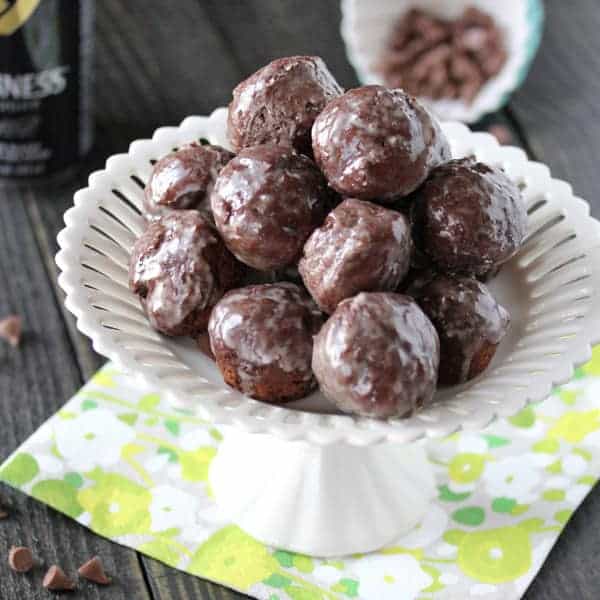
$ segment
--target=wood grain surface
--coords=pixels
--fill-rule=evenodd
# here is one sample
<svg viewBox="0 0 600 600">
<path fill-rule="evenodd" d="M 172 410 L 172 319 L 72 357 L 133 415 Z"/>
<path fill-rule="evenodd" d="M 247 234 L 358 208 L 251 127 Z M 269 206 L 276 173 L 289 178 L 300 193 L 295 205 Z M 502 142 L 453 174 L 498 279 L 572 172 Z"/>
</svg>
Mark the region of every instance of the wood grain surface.
<svg viewBox="0 0 600 600">
<path fill-rule="evenodd" d="M 16 311 L 26 319 L 24 345 L 16 352 L 0 345 L 0 457 L 8 455 L 71 396 L 102 362 L 63 308 L 53 259 L 64 210 L 71 205 L 73 192 L 84 184 L 88 172 L 101 166 L 108 154 L 125 151 L 131 139 L 150 136 L 157 126 L 178 124 L 187 114 L 202 114 L 228 102 L 233 85 L 274 57 L 307 52 L 321 55 L 345 87 L 357 84 L 339 36 L 339 2 L 335 0 L 178 0 L 172 3 L 155 0 L 105 0 L 97 3 L 96 105 L 98 137 L 94 152 L 76 177 L 60 187 L 0 188 L 0 316 Z M 556 175 L 571 182 L 576 192 L 591 202 L 593 213 L 600 217 L 598 162 L 600 151 L 600 8 L 596 0 L 548 0 L 546 29 L 542 49 L 523 88 L 512 98 L 507 110 L 485 121 L 507 123 L 532 157 L 547 163 Z M 103 539 L 56 512 L 3 486 L 0 490 L 12 516 L 0 524 L 0 562 L 12 544 L 30 544 L 42 565 L 57 562 L 70 572 L 91 555 L 99 553 L 116 582 L 106 589 L 84 584 L 70 599 L 143 600 L 240 599 L 244 596 L 177 571 Z M 589 600 L 600 597 L 600 491 L 593 491 L 570 522 L 526 596 L 527 600 Z M 5 567 L 0 578 L 0 600 L 25 600 L 49 597 L 39 586 L 42 567 L 30 576 L 15 575 Z"/>
</svg>

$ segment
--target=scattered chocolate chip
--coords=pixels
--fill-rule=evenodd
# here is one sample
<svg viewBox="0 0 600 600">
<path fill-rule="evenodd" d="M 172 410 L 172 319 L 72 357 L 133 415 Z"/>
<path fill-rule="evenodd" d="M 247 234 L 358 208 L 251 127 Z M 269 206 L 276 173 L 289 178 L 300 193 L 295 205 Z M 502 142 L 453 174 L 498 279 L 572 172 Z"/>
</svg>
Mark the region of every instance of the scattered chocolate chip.
<svg viewBox="0 0 600 600">
<path fill-rule="evenodd" d="M 513 141 L 513 137 L 511 132 L 506 126 L 499 124 L 495 124 L 488 127 L 488 132 L 496 137 L 499 143 L 504 145 L 509 144 Z"/>
<path fill-rule="evenodd" d="M 101 585 L 106 585 L 110 584 L 111 580 L 105 573 L 101 560 L 98 556 L 95 556 L 79 567 L 78 572 L 81 576 L 88 580 Z"/>
<path fill-rule="evenodd" d="M 468 7 L 459 18 L 453 21 L 446 21 L 416 9 L 411 9 L 396 23 L 382 58 L 377 67 L 383 76 L 386 84 L 391 87 L 401 87 L 410 94 L 438 99 L 444 98 L 459 99 L 466 103 L 472 102 L 488 79 L 497 74 L 505 64 L 507 56 L 502 33 L 491 16 L 474 7 Z"/>
<path fill-rule="evenodd" d="M 18 547 L 14 546 L 10 548 L 8 559 L 9 566 L 14 571 L 21 573 L 25 573 L 31 570 L 34 563 L 31 550 L 27 547 L 22 546 Z"/>
<path fill-rule="evenodd" d="M 18 347 L 20 340 L 22 327 L 21 318 L 17 315 L 10 315 L 0 321 L 0 338 L 5 340 L 13 347 Z"/>
<path fill-rule="evenodd" d="M 52 591 L 69 591 L 75 589 L 75 583 L 69 579 L 62 569 L 57 565 L 53 565 L 48 570 L 43 579 L 43 587 Z"/>
</svg>

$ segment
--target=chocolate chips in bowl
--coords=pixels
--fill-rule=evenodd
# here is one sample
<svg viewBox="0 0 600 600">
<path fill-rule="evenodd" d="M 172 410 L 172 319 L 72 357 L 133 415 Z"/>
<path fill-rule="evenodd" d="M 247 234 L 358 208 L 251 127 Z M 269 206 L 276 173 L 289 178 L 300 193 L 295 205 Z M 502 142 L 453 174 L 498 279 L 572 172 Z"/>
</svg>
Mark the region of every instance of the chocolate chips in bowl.
<svg viewBox="0 0 600 600">
<path fill-rule="evenodd" d="M 208 203 L 155 217 L 131 254 L 130 287 L 139 297 L 152 325 L 168 336 L 191 335 L 205 356 L 213 355 L 224 382 L 249 397 L 277 405 L 307 396 L 316 388 L 341 411 L 371 417 L 409 417 L 430 404 L 438 384 L 461 383 L 484 372 L 509 325 L 509 314 L 477 279 L 498 268 L 518 251 L 524 237 L 526 216 L 520 192 L 501 171 L 470 159 L 451 160 L 450 146 L 438 121 L 412 96 L 402 89 L 371 85 L 344 92 L 317 57 L 292 57 L 275 61 L 237 86 L 229 110 L 228 137 L 237 155 L 227 156 L 211 183 Z M 421 255 L 430 274 L 425 292 L 416 285 L 414 253 Z M 474 23 L 488 33 L 490 24 L 477 14 L 467 13 L 459 27 Z M 435 24 L 428 37 L 445 39 L 447 26 Z M 468 335 L 455 335 L 462 321 L 474 323 Z M 299 271 L 297 283 L 286 282 L 285 271 Z M 238 279 L 222 275 L 246 271 L 246 278 Z M 144 285 L 140 285 L 140 263 L 144 268 Z M 239 107 L 242 95 L 251 102 Z"/>
<path fill-rule="evenodd" d="M 411 9 L 397 21 L 389 38 L 379 65 L 379 70 L 387 87 L 400 87 L 414 96 L 436 99 L 459 99 L 468 104 L 472 102 L 485 83 L 500 72 L 507 59 L 507 52 L 502 31 L 492 17 L 476 7 L 467 7 L 456 20 L 446 20 L 416 8 Z"/>
</svg>

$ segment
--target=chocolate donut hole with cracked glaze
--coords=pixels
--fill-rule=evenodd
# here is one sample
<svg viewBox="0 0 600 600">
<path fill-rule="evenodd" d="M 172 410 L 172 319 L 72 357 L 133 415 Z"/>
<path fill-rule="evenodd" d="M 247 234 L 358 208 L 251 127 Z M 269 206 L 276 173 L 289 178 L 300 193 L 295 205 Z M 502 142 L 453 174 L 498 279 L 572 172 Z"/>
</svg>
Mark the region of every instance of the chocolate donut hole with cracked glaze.
<svg viewBox="0 0 600 600">
<path fill-rule="evenodd" d="M 498 346 L 508 331 L 510 320 L 509 312 L 497 302 L 484 284 L 472 278 L 438 275 L 414 289 L 414 296 L 420 307 L 433 323 L 440 340 L 440 357 L 439 384 L 452 385 L 464 383 L 479 375 L 489 366 Z"/>
<path fill-rule="evenodd" d="M 266 144 L 244 149 L 221 171 L 211 196 L 211 206 L 216 226 L 230 251 L 241 261 L 252 268 L 262 271 L 282 269 L 296 263 L 300 256 L 305 241 L 316 228 L 321 225 L 330 206 L 330 194 L 325 180 L 312 160 L 295 152 L 289 147 Z"/>
<path fill-rule="evenodd" d="M 343 195 L 364 200 L 375 200 L 385 203 L 394 202 L 412 192 L 425 181 L 432 169 L 451 158 L 449 144 L 438 123 L 419 102 L 399 89 L 390 89 L 377 85 L 370 85 L 351 90 L 329 102 L 315 121 L 312 131 L 313 151 L 315 160 L 325 175 L 331 187 Z"/>
<path fill-rule="evenodd" d="M 321 58 L 314 56 L 294 56 L 274 60 L 242 82 L 234 89 L 232 101 L 229 106 L 228 119 L 228 137 L 233 148 L 238 151 L 249 146 L 268 143 L 291 145 L 296 151 L 312 156 L 311 129 L 315 119 L 329 101 L 344 92 L 329 71 Z"/>
<path fill-rule="evenodd" d="M 499 169 L 477 161 L 471 157 L 451 161 L 435 169 L 427 181 L 414 195 L 411 211 L 413 238 L 417 247 L 429 257 L 438 271 L 471 275 L 484 279 L 494 273 L 519 250 L 527 232 L 527 213 L 519 188 Z"/>
<path fill-rule="evenodd" d="M 412 240 L 408 221 L 403 214 L 368 202 L 355 199 L 346 199 L 327 216 L 323 225 L 314 231 L 304 246 L 303 256 L 299 264 L 299 270 L 306 287 L 321 309 L 330 315 L 341 301 L 364 291 L 395 291 L 408 271 L 412 249 Z"/>
<path fill-rule="evenodd" d="M 222 298 L 212 311 L 208 328 L 212 352 L 226 384 L 250 397 L 272 403 L 280 403 L 302 398 L 314 390 L 317 384 L 311 368 L 313 337 L 321 327 L 324 317 L 312 300 L 299 286 L 291 283 L 279 283 L 251 286 L 231 291 Z"/>
<path fill-rule="evenodd" d="M 144 191 L 143 208 L 146 217 L 151 220 L 174 211 L 185 209 L 197 209 L 210 216 L 210 194 L 220 170 L 235 156 L 231 152 L 218 146 L 193 143 L 184 146 L 160 159 L 154 166 L 150 177 Z"/>
<path fill-rule="evenodd" d="M 410 416 L 431 403 L 436 387 L 439 362 L 439 338 L 431 322 L 412 298 L 394 293 L 374 292 L 359 294 L 340 303 L 333 314 L 315 337 L 312 366 L 322 392 L 342 411 L 364 416 L 381 418 Z"/>
<path fill-rule="evenodd" d="M 130 260 L 129 279 L 130 289 L 138 295 L 152 327 L 168 336 L 196 336 L 206 329 L 211 309 L 224 293 L 237 284 L 243 268 L 225 246 L 209 219 L 198 211 L 180 210 L 164 216 L 150 223 L 134 245 Z"/>
</svg>

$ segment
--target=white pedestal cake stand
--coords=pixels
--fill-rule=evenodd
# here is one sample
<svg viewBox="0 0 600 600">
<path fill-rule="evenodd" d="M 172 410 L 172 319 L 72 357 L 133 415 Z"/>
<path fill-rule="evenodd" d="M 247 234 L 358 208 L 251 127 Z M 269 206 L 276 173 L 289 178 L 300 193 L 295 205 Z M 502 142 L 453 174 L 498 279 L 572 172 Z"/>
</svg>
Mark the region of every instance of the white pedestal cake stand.
<svg viewBox="0 0 600 600">
<path fill-rule="evenodd" d="M 590 217 L 588 204 L 573 196 L 570 185 L 552 178 L 546 166 L 527 161 L 525 154 L 516 148 L 500 147 L 492 136 L 473 132 L 458 123 L 443 124 L 455 157 L 471 155 L 502 168 L 522 189 L 529 213 L 529 234 L 521 251 L 491 284 L 495 296 L 511 310 L 512 326 L 487 373 L 467 385 L 438 391 L 434 405 L 411 419 L 376 420 L 337 414 L 319 394 L 284 407 L 255 402 L 225 387 L 214 364 L 187 340 L 167 339 L 151 329 L 136 297 L 128 290 L 127 271 L 132 244 L 144 228 L 140 211 L 144 184 L 154 161 L 185 142 L 202 139 L 225 146 L 225 109 L 218 109 L 209 117 L 189 117 L 178 127 L 157 129 L 152 139 L 133 142 L 128 153 L 110 157 L 104 170 L 91 174 L 88 187 L 75 194 L 75 206 L 65 213 L 66 228 L 59 234 L 60 251 L 57 256 L 67 307 L 76 315 L 79 329 L 91 338 L 96 350 L 164 392 L 173 404 L 189 408 L 208 420 L 226 427 L 225 439 L 211 468 L 210 479 L 217 501 L 231 519 L 255 537 L 271 545 L 316 556 L 334 556 L 380 549 L 419 522 L 435 494 L 434 478 L 421 441 L 463 429 L 480 429 L 498 416 L 511 416 L 529 402 L 544 399 L 554 386 L 571 378 L 574 366 L 588 361 L 592 345 L 600 340 L 600 236 L 598 223 Z"/>
</svg>

